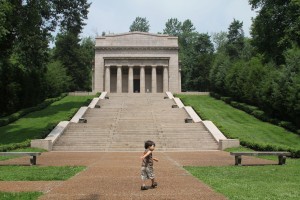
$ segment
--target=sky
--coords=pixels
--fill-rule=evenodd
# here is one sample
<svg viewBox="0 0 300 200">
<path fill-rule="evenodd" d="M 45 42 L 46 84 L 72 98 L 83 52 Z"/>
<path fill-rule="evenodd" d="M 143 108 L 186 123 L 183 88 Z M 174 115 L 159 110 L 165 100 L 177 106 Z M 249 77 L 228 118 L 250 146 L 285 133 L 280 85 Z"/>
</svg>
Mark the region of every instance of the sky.
<svg viewBox="0 0 300 200">
<path fill-rule="evenodd" d="M 92 4 L 89 10 L 88 19 L 85 21 L 86 25 L 84 28 L 82 35 L 84 37 L 101 35 L 103 31 L 107 33 L 123 33 L 128 32 L 131 24 L 132 24 L 136 17 L 144 17 L 149 21 L 150 27 L 150 33 L 155 33 L 162 32 L 168 19 L 175 18 L 182 22 L 187 19 L 190 19 L 199 33 L 209 33 L 207 34 L 217 33 L 221 31 L 227 31 L 230 24 L 234 19 L 239 20 L 243 22 L 243 27 L 246 37 L 250 36 L 251 18 L 256 16 L 256 12 L 251 10 L 251 6 L 248 4 L 248 0 L 89 0 Z"/>
</svg>

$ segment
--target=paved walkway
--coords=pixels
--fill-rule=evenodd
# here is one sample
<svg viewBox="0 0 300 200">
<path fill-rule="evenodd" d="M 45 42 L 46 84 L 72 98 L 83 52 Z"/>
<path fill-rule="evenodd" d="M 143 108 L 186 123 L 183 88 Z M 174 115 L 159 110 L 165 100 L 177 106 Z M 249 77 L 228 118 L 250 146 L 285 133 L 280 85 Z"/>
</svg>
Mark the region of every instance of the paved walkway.
<svg viewBox="0 0 300 200">
<path fill-rule="evenodd" d="M 87 166 L 87 169 L 66 181 L 48 181 L 28 182 L 12 181 L 8 182 L 4 181 L 0 181 L 0 191 L 9 191 L 13 192 L 26 191 L 41 191 L 45 193 L 40 199 L 44 200 L 67 199 L 89 200 L 108 199 L 120 199 L 124 200 L 139 199 L 189 199 L 222 200 L 227 198 L 215 192 L 211 188 L 192 176 L 181 167 L 184 166 L 224 166 L 233 165 L 234 161 L 234 157 L 230 156 L 229 153 L 218 151 L 211 151 L 209 152 L 187 152 L 173 153 L 163 152 L 154 152 L 154 156 L 158 158 L 159 162 L 154 166 L 159 186 L 155 189 L 151 189 L 146 191 L 140 191 L 140 167 L 141 161 L 140 159 L 141 153 L 133 152 L 108 152 L 77 153 L 55 152 L 43 153 L 37 160 L 38 166 L 63 166 L 67 165 L 72 166 L 74 165 Z M 276 164 L 275 162 L 251 157 L 244 157 L 243 164 L 251 165 L 262 164 Z M 28 157 L 24 157 L 6 161 L 0 161 L 0 165 L 28 165 L 29 161 Z"/>
</svg>

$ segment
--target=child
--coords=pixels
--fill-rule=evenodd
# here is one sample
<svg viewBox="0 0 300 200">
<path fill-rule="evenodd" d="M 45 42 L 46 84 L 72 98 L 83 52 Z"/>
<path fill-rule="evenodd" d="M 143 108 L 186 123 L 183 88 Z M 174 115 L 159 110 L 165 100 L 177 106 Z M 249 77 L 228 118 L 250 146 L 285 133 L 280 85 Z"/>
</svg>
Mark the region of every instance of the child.
<svg viewBox="0 0 300 200">
<path fill-rule="evenodd" d="M 149 189 L 145 186 L 145 182 L 147 179 L 151 179 L 152 183 L 151 187 L 153 188 L 157 187 L 157 183 L 155 181 L 155 177 L 153 169 L 153 160 L 157 162 L 158 162 L 158 159 L 152 157 L 152 152 L 154 151 L 155 147 L 155 143 L 152 141 L 149 140 L 145 142 L 145 151 L 143 156 L 141 157 L 142 161 L 141 175 L 142 183 L 141 190 L 145 190 Z"/>
</svg>

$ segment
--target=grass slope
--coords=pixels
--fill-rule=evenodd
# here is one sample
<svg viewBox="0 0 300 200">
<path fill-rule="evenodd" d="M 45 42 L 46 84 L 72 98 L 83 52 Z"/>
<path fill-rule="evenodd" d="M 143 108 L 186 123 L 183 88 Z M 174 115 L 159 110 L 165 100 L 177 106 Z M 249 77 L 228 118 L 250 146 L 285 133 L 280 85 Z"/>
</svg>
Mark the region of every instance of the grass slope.
<svg viewBox="0 0 300 200">
<path fill-rule="evenodd" d="M 248 166 L 238 167 L 234 166 L 222 167 L 185 167 L 191 174 L 210 186 L 216 191 L 223 194 L 231 200 L 247 200 L 270 199 L 298 200 L 300 196 L 300 192 L 299 188 L 300 178 L 300 161 L 299 159 L 287 159 L 287 165 L 281 166 L 277 165 L 257 166 Z"/>
<path fill-rule="evenodd" d="M 252 141 L 258 143 L 274 144 L 293 148 L 300 149 L 300 138 L 299 136 L 280 127 L 273 125 L 269 123 L 263 122 L 248 114 L 240 110 L 234 108 L 220 100 L 217 100 L 209 96 L 189 95 L 177 95 L 184 103 L 186 105 L 192 106 L 196 112 L 200 115 L 203 120 L 208 120 L 213 121 L 216 126 L 227 136 L 231 138 L 237 138 L 243 141 Z"/>
<path fill-rule="evenodd" d="M 6 126 L 0 127 L 0 145 L 2 144 L 17 143 L 25 141 L 29 139 L 41 138 L 41 135 L 50 128 L 51 128 L 61 121 L 68 120 L 73 116 L 80 107 L 84 105 L 87 101 L 92 99 L 94 96 L 67 96 L 61 100 L 53 103 L 45 109 L 39 111 L 33 112 L 10 124 Z"/>
</svg>

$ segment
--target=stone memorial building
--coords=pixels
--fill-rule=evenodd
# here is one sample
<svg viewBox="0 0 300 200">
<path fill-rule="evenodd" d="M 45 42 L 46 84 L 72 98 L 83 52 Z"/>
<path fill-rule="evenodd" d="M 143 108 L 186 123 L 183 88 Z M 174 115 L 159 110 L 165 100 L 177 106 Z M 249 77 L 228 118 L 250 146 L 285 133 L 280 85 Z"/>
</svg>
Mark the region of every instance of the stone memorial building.
<svg viewBox="0 0 300 200">
<path fill-rule="evenodd" d="M 181 92 L 181 73 L 178 60 L 178 38 L 167 35 L 157 34 L 153 34 L 142 32 L 130 32 L 121 34 L 111 35 L 96 38 L 95 53 L 95 63 L 93 71 L 93 92 L 99 92 L 106 91 L 110 93 L 160 93 L 168 91 L 175 93 Z"/>
</svg>

